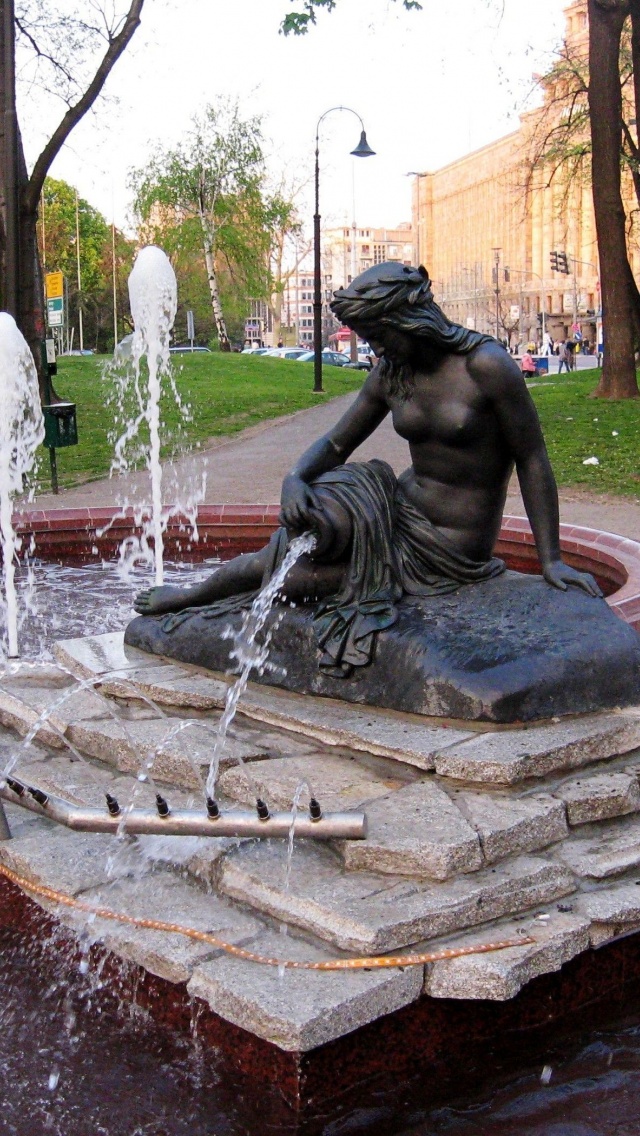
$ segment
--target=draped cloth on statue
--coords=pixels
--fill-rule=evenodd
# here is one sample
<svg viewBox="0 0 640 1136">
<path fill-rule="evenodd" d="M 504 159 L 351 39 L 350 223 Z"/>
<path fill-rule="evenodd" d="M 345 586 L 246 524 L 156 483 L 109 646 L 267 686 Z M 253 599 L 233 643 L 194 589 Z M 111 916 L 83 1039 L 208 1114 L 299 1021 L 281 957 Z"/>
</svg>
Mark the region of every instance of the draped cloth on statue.
<svg viewBox="0 0 640 1136">
<path fill-rule="evenodd" d="M 318 477 L 312 484 L 337 501 L 350 517 L 352 532 L 349 559 L 340 591 L 317 604 L 313 624 L 321 651 L 320 668 L 327 675 L 346 676 L 356 667 L 367 665 L 373 658 L 377 633 L 397 622 L 397 601 L 404 595 L 419 597 L 451 593 L 462 585 L 489 580 L 504 571 L 504 563 L 495 557 L 481 563 L 463 556 L 409 500 L 389 464 L 375 459 L 366 463 L 348 463 Z M 209 619 L 248 608 L 258 592 L 247 592 L 215 603 L 206 608 L 193 608 L 165 617 L 161 630 L 169 632 L 196 613 Z M 263 586 L 282 563 L 287 544 L 287 531 L 280 528 L 270 541 L 271 556 L 263 578 Z"/>
</svg>

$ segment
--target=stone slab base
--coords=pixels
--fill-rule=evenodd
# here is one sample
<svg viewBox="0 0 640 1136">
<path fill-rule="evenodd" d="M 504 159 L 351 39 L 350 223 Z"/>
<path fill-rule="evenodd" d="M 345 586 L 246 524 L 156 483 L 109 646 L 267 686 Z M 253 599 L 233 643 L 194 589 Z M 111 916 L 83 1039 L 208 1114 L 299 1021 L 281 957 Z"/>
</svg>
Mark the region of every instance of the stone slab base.
<svg viewBox="0 0 640 1136">
<path fill-rule="evenodd" d="M 485 1088 L 494 1068 L 504 1073 L 547 1059 L 551 1046 L 567 1048 L 589 1028 L 603 1028 L 640 1007 L 640 934 L 582 954 L 556 973 L 537 978 L 513 1000 L 496 1003 L 433 998 L 428 995 L 347 1035 L 304 1053 L 284 1051 L 216 1015 L 207 1005 L 196 998 L 199 1044 L 214 1052 L 228 1099 L 234 1099 L 234 1115 L 241 1115 L 250 1131 L 282 1131 L 291 1136 L 320 1136 L 330 1125 L 339 1128 L 363 1108 L 370 1108 L 373 1093 L 381 1115 L 393 1116 L 394 1130 L 415 1120 L 415 1109 L 432 1107 L 445 1100 Z M 79 999 L 80 1027 L 99 1031 L 104 1007 L 119 998 L 124 1006 L 133 1001 L 173 1038 L 189 1038 L 195 1006 L 184 984 L 174 984 L 130 963 L 124 967 L 116 956 L 95 945 L 88 954 L 91 969 L 100 967 L 102 982 L 89 1001 L 95 1012 L 85 1020 L 84 999 Z M 23 934 L 39 945 L 32 981 L 46 990 L 53 976 L 68 983 L 67 994 L 84 983 L 78 972 L 79 946 L 55 921 L 12 885 L 0 879 L 0 928 L 17 935 Z"/>
<path fill-rule="evenodd" d="M 379 634 L 372 664 L 356 668 L 349 678 L 330 677 L 318 669 L 319 652 L 310 608 L 277 609 L 269 659 L 275 668 L 257 680 L 289 690 L 429 716 L 508 723 L 585 713 L 640 703 L 640 634 L 614 616 L 604 600 L 593 599 L 575 587 L 563 592 L 549 586 L 539 577 L 510 572 L 493 580 L 461 588 L 452 595 L 401 601 L 397 624 Z M 209 618 L 196 614 L 170 632 L 163 631 L 163 617 L 138 617 L 126 628 L 125 643 L 144 651 L 218 671 L 229 669 L 230 639 L 221 635 L 229 627 L 240 629 L 242 615 Z"/>
</svg>

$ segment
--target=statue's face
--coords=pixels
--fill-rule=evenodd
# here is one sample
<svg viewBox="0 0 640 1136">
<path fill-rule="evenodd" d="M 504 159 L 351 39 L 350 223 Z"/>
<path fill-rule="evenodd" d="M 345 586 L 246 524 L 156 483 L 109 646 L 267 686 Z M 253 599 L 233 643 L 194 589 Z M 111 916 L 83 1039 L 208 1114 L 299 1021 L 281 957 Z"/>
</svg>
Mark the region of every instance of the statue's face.
<svg viewBox="0 0 640 1136">
<path fill-rule="evenodd" d="M 387 326 L 379 326 L 369 337 L 368 341 L 376 357 L 384 357 L 397 365 L 407 364 L 411 362 L 414 356 L 415 350 L 414 338 L 406 333 Z"/>
</svg>

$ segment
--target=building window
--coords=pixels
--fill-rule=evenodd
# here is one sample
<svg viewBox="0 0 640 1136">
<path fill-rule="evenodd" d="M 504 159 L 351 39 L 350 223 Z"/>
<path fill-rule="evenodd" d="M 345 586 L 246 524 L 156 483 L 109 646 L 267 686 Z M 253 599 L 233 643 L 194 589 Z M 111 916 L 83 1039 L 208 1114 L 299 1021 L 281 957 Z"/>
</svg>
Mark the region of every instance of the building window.
<svg viewBox="0 0 640 1136">
<path fill-rule="evenodd" d="M 374 247 L 374 252 L 373 256 L 374 264 L 379 264 L 384 262 L 385 258 L 385 245 L 375 244 Z"/>
</svg>

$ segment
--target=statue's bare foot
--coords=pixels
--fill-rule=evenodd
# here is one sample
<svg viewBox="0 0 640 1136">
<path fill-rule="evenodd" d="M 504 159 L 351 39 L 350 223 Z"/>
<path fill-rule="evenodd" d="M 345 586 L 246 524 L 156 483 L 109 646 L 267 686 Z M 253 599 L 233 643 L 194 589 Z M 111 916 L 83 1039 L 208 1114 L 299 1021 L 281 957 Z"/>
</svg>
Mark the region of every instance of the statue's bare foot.
<svg viewBox="0 0 640 1136">
<path fill-rule="evenodd" d="M 171 586 L 158 586 L 141 591 L 136 597 L 133 604 L 135 611 L 142 615 L 153 615 L 179 611 L 189 606 L 193 603 L 192 592 L 188 589 L 184 589 Z"/>
</svg>

